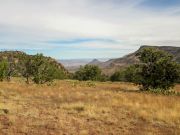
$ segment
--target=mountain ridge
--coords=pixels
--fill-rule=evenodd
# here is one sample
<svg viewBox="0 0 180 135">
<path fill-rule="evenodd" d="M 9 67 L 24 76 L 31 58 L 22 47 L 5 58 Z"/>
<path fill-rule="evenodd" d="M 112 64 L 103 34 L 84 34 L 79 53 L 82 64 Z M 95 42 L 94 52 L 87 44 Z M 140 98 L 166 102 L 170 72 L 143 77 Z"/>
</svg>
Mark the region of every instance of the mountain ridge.
<svg viewBox="0 0 180 135">
<path fill-rule="evenodd" d="M 130 65 L 139 63 L 139 60 L 137 56 L 136 55 L 137 53 L 141 51 L 145 48 L 156 48 L 160 50 L 162 50 L 171 54 L 174 56 L 174 60 L 178 63 L 180 63 L 180 47 L 168 46 L 154 46 L 144 45 L 142 46 L 136 51 L 132 53 L 126 55 L 120 58 L 111 59 L 105 62 L 101 62 L 96 64 L 94 62 L 93 65 L 97 65 L 98 66 L 102 69 L 105 74 L 111 74 L 116 71 L 120 69 L 121 68 L 126 67 Z M 91 63 L 92 62 L 88 63 L 91 64 Z"/>
</svg>

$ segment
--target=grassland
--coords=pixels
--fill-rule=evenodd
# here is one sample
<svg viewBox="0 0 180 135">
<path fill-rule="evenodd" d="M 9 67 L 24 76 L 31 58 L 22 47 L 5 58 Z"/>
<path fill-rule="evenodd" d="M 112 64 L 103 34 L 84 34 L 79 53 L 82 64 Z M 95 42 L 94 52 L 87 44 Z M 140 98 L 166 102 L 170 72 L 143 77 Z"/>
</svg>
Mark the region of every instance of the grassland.
<svg viewBox="0 0 180 135">
<path fill-rule="evenodd" d="M 90 82 L 81 82 L 68 80 L 64 81 L 57 81 L 49 86 L 45 85 L 25 84 L 21 79 L 10 82 L 0 82 L 0 135 L 180 135 L 180 96 L 170 95 L 172 96 L 158 95 L 148 93 L 140 92 L 137 86 L 127 83 L 114 83 L 108 82 L 104 83 Z M 176 85 L 173 91 L 180 91 L 180 85 Z"/>
</svg>

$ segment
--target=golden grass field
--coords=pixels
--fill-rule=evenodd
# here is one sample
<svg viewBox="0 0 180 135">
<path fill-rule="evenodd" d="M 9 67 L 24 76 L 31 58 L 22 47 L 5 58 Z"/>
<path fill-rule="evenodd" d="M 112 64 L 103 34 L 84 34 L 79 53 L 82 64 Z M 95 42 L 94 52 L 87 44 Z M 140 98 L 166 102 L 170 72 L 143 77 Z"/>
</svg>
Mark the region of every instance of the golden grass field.
<svg viewBox="0 0 180 135">
<path fill-rule="evenodd" d="M 16 79 L 11 82 L 0 82 L 0 135 L 180 135 L 180 96 L 173 96 L 157 95 L 149 93 L 140 92 L 137 86 L 127 83 L 115 83 L 107 82 L 103 83 L 97 82 L 82 82 L 67 80 L 54 82 L 51 86 L 44 85 L 26 84 L 20 79 Z M 176 85 L 174 89 L 176 91 L 180 91 L 180 85 Z"/>
</svg>

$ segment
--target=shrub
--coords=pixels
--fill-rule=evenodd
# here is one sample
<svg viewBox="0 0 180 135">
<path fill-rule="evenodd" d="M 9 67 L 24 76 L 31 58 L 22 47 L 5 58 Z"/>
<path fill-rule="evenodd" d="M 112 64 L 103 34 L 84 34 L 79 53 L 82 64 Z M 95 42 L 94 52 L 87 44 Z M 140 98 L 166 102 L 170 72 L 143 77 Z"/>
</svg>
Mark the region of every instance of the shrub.
<svg viewBox="0 0 180 135">
<path fill-rule="evenodd" d="M 2 60 L 0 63 L 0 81 L 3 81 L 6 77 L 7 79 L 8 73 L 8 62 L 6 60 Z"/>
<path fill-rule="evenodd" d="M 110 77 L 104 74 L 101 74 L 99 81 L 104 82 L 109 81 L 110 78 L 108 78 Z"/>
<path fill-rule="evenodd" d="M 116 71 L 115 73 L 110 76 L 110 80 L 113 82 L 120 81 L 125 81 L 125 76 L 124 72 L 125 74 L 124 70 L 119 70 L 121 71 Z"/>
<path fill-rule="evenodd" d="M 140 65 L 134 64 L 136 65 L 132 65 L 126 68 L 124 72 L 124 80 L 127 82 L 132 82 L 137 83 L 142 79 L 141 74 L 140 76 L 141 70 L 142 70 Z"/>
<path fill-rule="evenodd" d="M 141 69 L 139 66 L 140 65 L 132 65 L 130 66 L 125 68 L 120 70 L 120 71 L 115 72 L 110 78 L 110 80 L 114 82 L 114 81 L 118 81 L 131 82 L 139 82 L 140 77 L 141 78 L 139 74 Z"/>
<path fill-rule="evenodd" d="M 149 89 L 149 91 L 148 92 L 156 94 L 168 95 L 172 95 L 179 96 L 180 94 L 180 93 L 175 91 L 170 91 L 164 90 L 157 88 L 159 89 Z"/>
<path fill-rule="evenodd" d="M 178 73 L 180 76 L 180 64 L 178 64 Z M 180 77 L 179 77 L 176 82 L 179 83 L 180 83 Z"/>
</svg>

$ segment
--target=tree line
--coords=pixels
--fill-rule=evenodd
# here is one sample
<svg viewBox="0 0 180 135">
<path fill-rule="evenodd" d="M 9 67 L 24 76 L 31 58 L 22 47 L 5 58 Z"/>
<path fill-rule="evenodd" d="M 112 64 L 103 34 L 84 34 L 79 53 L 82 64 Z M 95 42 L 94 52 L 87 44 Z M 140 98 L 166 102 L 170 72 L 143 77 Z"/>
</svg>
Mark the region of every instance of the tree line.
<svg viewBox="0 0 180 135">
<path fill-rule="evenodd" d="M 138 59 L 139 58 L 140 62 L 139 64 L 135 64 L 120 70 L 116 72 L 112 75 L 109 78 L 104 75 L 101 74 L 101 70 L 96 66 L 87 65 L 84 67 L 80 68 L 80 70 L 75 73 L 75 78 L 79 80 L 98 80 L 103 81 L 105 80 L 116 81 L 131 82 L 136 84 L 140 86 L 142 90 L 159 89 L 163 90 L 167 90 L 174 86 L 175 83 L 180 82 L 180 64 L 176 63 L 173 59 L 173 56 L 164 51 L 154 48 L 145 48 L 137 54 Z"/>
<path fill-rule="evenodd" d="M 64 71 L 48 61 L 42 54 L 38 54 L 31 57 L 28 57 L 24 55 L 21 56 L 21 61 L 19 61 L 19 64 L 12 63 L 5 59 L 1 60 L 0 65 L 0 81 L 6 80 L 10 81 L 11 76 L 21 76 L 25 78 L 28 84 L 31 80 L 35 83 L 40 84 L 51 82 L 55 79 L 63 79 L 67 78 L 70 79 L 74 79 L 82 81 L 92 80 L 93 81 L 116 81 L 131 82 L 136 84 L 140 86 L 142 90 L 156 89 L 160 89 L 167 90 L 172 87 L 173 87 L 175 83 L 180 82 L 180 65 L 173 60 L 173 56 L 165 52 L 155 48 L 146 48 L 137 54 L 140 61 L 140 64 L 135 64 L 120 70 L 116 72 L 112 75 L 110 77 L 103 74 L 101 70 L 98 66 L 92 65 L 85 65 L 84 67 L 80 67 L 80 69 L 73 74 L 65 75 Z M 18 74 L 17 75 L 16 70 L 19 70 Z"/>
</svg>

